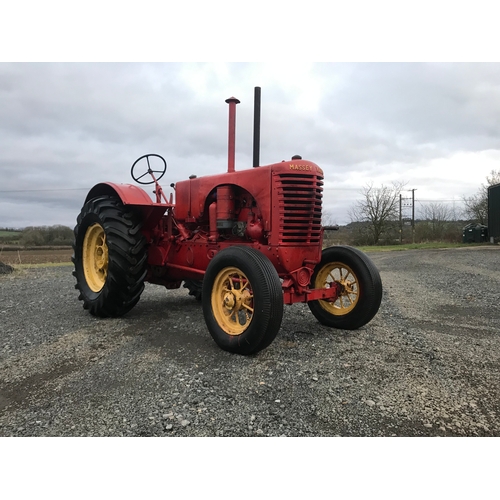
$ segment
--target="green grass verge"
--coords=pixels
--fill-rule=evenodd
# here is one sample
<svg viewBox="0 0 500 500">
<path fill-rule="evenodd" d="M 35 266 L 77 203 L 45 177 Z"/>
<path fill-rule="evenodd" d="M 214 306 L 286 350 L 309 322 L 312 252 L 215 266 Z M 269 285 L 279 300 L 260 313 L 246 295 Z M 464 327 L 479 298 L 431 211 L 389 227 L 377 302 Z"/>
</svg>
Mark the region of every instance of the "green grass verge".
<svg viewBox="0 0 500 500">
<path fill-rule="evenodd" d="M 419 243 L 411 244 L 413 243 L 398 245 L 376 246 L 364 246 L 356 247 L 365 252 L 382 251 L 403 251 L 407 250 L 430 249 L 465 248 L 484 246 L 491 246 L 491 243 L 457 243 L 432 242 L 428 243 Z"/>
</svg>

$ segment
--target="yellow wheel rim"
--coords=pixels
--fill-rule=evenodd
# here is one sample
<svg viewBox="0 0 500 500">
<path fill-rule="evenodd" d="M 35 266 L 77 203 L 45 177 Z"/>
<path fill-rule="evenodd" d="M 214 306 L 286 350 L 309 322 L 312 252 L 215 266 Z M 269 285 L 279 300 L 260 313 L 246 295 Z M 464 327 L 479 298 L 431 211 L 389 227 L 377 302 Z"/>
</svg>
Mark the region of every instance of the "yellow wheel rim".
<svg viewBox="0 0 500 500">
<path fill-rule="evenodd" d="M 104 230 L 100 224 L 96 223 L 89 227 L 86 232 L 83 243 L 83 268 L 86 281 L 90 289 L 94 292 L 98 292 L 102 290 L 106 281 L 108 266 L 108 248 L 106 242 L 106 238 Z"/>
<path fill-rule="evenodd" d="M 314 288 L 330 288 L 335 283 L 341 284 L 339 297 L 335 301 L 319 300 L 320 305 L 329 313 L 333 315 L 341 316 L 346 314 L 353 310 L 359 299 L 359 285 L 357 277 L 350 267 L 340 262 L 331 262 L 321 268 L 316 277 Z"/>
<path fill-rule="evenodd" d="M 229 335 L 240 335 L 249 327 L 254 312 L 253 293 L 251 285 L 245 274 L 235 267 L 228 267 L 221 270 L 215 278 L 211 294 L 211 302 L 214 315 L 219 326 Z"/>
</svg>

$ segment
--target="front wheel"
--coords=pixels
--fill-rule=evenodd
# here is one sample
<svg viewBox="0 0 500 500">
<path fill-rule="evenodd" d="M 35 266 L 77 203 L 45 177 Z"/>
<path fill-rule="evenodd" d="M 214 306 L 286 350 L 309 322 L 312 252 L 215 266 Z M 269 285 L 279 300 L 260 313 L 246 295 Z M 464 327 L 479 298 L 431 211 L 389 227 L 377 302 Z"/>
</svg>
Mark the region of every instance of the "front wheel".
<svg viewBox="0 0 500 500">
<path fill-rule="evenodd" d="M 143 290 L 147 264 L 146 241 L 140 231 L 141 225 L 140 218 L 132 211 L 124 206 L 117 197 L 103 196 L 91 200 L 86 203 L 79 214 L 74 232 L 75 239 L 73 244 L 74 254 L 72 258 L 75 267 L 73 274 L 77 281 L 75 288 L 80 291 L 79 299 L 83 301 L 83 307 L 93 315 L 103 317 L 116 317 L 124 315 L 133 308 L 138 301 Z"/>
<path fill-rule="evenodd" d="M 278 274 L 268 258 L 253 248 L 241 246 L 234 246 L 223 250 L 214 257 L 207 268 L 203 281 L 202 302 L 205 321 L 208 329 L 215 342 L 225 351 L 246 355 L 255 353 L 269 346 L 279 331 L 283 315 L 283 294 Z"/>
<path fill-rule="evenodd" d="M 321 262 L 316 266 L 311 281 L 312 288 L 329 288 L 336 285 L 339 290 L 339 297 L 334 300 L 318 300 L 308 302 L 309 308 L 318 321 L 324 325 L 341 329 L 354 330 L 368 323 L 377 314 L 382 298 L 382 284 L 379 272 L 371 260 L 362 252 L 354 248 L 346 246 L 334 246 L 323 250 Z"/>
</svg>

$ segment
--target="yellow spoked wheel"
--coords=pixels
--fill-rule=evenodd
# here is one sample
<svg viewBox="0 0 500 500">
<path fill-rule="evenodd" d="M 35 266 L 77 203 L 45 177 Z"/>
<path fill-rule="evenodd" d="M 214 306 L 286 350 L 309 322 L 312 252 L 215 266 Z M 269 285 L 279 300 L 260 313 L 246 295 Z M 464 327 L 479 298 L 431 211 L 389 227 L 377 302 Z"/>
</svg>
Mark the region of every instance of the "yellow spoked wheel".
<svg viewBox="0 0 500 500">
<path fill-rule="evenodd" d="M 247 329 L 253 317 L 254 312 L 253 293 L 249 280 L 243 272 L 235 267 L 228 267 L 219 272 L 214 281 L 211 297 L 212 305 L 215 318 L 220 327 L 229 335 L 239 335 Z"/>
<path fill-rule="evenodd" d="M 340 284 L 340 296 L 334 301 L 319 300 L 319 304 L 329 313 L 335 315 L 345 315 L 354 309 L 359 299 L 359 286 L 358 279 L 352 269 L 348 266 L 340 262 L 333 262 L 326 265 L 318 271 L 314 285 L 315 288 L 331 288 L 334 283 Z"/>
<path fill-rule="evenodd" d="M 108 269 L 108 248 L 106 242 L 106 238 L 104 230 L 100 224 L 96 223 L 87 229 L 83 243 L 83 266 L 85 278 L 90 289 L 94 292 L 99 292 L 105 285 Z"/>
<path fill-rule="evenodd" d="M 323 250 L 321 261 L 317 264 L 311 280 L 312 287 L 318 289 L 328 289 L 335 285 L 339 287 L 339 294 L 336 299 L 328 300 L 315 300 L 307 303 L 311 311 L 321 324 L 335 328 L 351 330 L 359 328 L 369 322 L 378 311 L 382 297 L 382 284 L 378 270 L 367 256 L 362 252 L 354 248 L 346 246 L 334 246 Z"/>
<path fill-rule="evenodd" d="M 73 256 L 74 269 L 73 274 L 77 281 L 75 288 L 80 291 L 78 299 L 83 301 L 83 308 L 89 311 L 92 315 L 102 317 L 119 317 L 131 310 L 138 301 L 144 288 L 144 281 L 147 271 L 147 243 L 140 230 L 142 225 L 140 215 L 124 206 L 118 197 L 104 195 L 85 202 L 79 215 L 74 231 Z"/>
<path fill-rule="evenodd" d="M 224 350 L 244 355 L 256 353 L 270 345 L 278 333 L 283 315 L 283 296 L 281 284 L 277 271 L 266 256 L 253 248 L 244 246 L 233 246 L 219 251 L 210 262 L 204 276 L 201 298 L 206 325 L 214 341 Z"/>
</svg>

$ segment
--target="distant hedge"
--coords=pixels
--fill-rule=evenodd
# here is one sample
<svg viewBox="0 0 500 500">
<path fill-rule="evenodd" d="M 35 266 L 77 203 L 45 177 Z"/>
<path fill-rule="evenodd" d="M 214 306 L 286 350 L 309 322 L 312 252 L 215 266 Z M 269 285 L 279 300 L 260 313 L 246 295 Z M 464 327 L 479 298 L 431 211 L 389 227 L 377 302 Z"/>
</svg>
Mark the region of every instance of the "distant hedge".
<svg viewBox="0 0 500 500">
<path fill-rule="evenodd" d="M 22 230 L 19 240 L 19 244 L 25 246 L 67 246 L 73 243 L 74 234 L 72 229 L 66 226 L 58 225 L 53 226 L 29 227 Z"/>
</svg>

